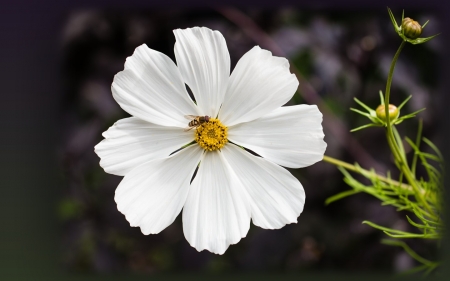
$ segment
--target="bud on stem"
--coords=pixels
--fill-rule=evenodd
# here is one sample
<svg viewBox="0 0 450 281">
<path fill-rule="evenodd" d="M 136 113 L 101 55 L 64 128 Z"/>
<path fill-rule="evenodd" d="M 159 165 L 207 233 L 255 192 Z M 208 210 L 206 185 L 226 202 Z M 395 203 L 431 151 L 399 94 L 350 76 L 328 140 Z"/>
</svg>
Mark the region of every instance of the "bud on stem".
<svg viewBox="0 0 450 281">
<path fill-rule="evenodd" d="M 420 36 L 422 32 L 422 28 L 420 24 L 416 21 L 415 21 L 408 17 L 407 17 L 403 19 L 402 24 L 402 31 L 405 36 L 411 39 L 415 39 L 419 37 Z"/>
<path fill-rule="evenodd" d="M 398 109 L 395 105 L 389 104 L 388 111 L 389 109 L 389 119 L 392 121 L 398 118 L 399 114 L 399 110 Z M 385 106 L 386 105 L 382 104 L 377 107 L 376 112 L 377 117 L 384 121 L 386 121 L 386 117 Z"/>
</svg>

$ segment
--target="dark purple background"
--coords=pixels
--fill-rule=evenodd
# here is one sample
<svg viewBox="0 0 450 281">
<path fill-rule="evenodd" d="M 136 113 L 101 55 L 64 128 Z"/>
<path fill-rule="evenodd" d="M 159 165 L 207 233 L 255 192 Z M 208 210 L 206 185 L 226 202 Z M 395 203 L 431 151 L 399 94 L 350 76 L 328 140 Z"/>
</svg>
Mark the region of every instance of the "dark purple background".
<svg viewBox="0 0 450 281">
<path fill-rule="evenodd" d="M 61 194 L 61 172 L 55 149 L 61 142 L 61 112 L 64 93 L 62 85 L 60 35 L 62 26 L 69 11 L 85 7 L 94 7 L 104 9 L 135 8 L 164 8 L 172 3 L 152 3 L 148 1 L 89 1 L 45 3 L 8 1 L 10 3 L 2 3 L 0 10 L 1 65 L 0 82 L 0 127 L 1 131 L 0 146 L 0 274 L 1 280 L 52 280 L 51 276 L 59 275 L 61 271 L 60 226 L 56 218 L 55 205 Z M 279 1 L 275 3 L 247 2 L 245 6 L 268 6 L 293 5 L 314 11 L 333 10 L 357 11 L 375 9 L 385 9 L 386 5 L 396 10 L 425 8 L 435 10 L 442 15 L 442 27 L 449 27 L 449 10 L 437 1 L 414 2 L 408 1 L 396 1 L 395 4 L 388 1 L 378 1 L 367 5 L 358 1 L 315 1 L 311 4 L 288 1 Z M 450 88 L 448 76 L 450 65 L 449 56 L 445 56 L 440 73 L 441 79 L 447 83 L 441 87 L 445 89 Z M 449 126 L 442 126 L 443 144 L 450 143 Z M 175 5 L 188 7 L 203 6 L 200 1 L 187 3 L 175 0 Z M 442 38 L 447 50 L 449 45 L 447 28 L 442 30 Z M 450 104 L 449 96 L 445 95 L 442 99 L 443 109 Z M 450 120 L 448 110 L 441 110 L 443 120 Z M 450 150 L 442 148 L 445 158 L 450 159 Z M 448 276 L 448 266 L 444 266 L 443 276 Z M 242 1 L 233 1 L 238 5 L 243 6 Z M 444 243 L 444 249 L 449 249 L 448 243 Z M 61 276 L 70 277 L 66 274 Z"/>
</svg>

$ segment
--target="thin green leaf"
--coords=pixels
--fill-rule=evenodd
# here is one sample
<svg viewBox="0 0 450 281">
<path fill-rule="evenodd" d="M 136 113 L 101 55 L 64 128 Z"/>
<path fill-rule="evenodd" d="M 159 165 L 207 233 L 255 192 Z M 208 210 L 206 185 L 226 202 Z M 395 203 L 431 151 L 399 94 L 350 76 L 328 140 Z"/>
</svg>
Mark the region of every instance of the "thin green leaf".
<svg viewBox="0 0 450 281">
<path fill-rule="evenodd" d="M 435 181 L 435 182 L 439 182 L 440 180 L 440 172 L 433 166 L 427 163 L 426 157 L 423 156 L 421 151 L 418 148 L 411 140 L 407 139 L 407 141 L 411 146 L 414 150 L 416 154 L 417 154 L 421 161 L 422 166 L 424 166 L 427 172 L 429 179 Z"/>
<path fill-rule="evenodd" d="M 416 223 L 406 215 L 406 217 L 409 223 L 414 226 L 418 228 L 425 229 L 430 229 L 434 230 L 437 228 L 435 227 L 434 227 L 426 225 Z"/>
<path fill-rule="evenodd" d="M 422 29 L 428 24 L 429 20 L 428 20 L 422 25 Z"/>
<path fill-rule="evenodd" d="M 426 158 L 433 160 L 437 162 L 441 162 L 442 164 L 443 160 L 442 159 L 435 155 L 429 153 L 421 152 L 420 155 L 424 156 Z"/>
<path fill-rule="evenodd" d="M 411 95 L 405 99 L 398 107 L 399 110 L 411 99 L 412 95 Z"/>
<path fill-rule="evenodd" d="M 353 179 L 353 177 L 351 175 L 346 169 L 342 167 L 338 167 L 338 170 L 343 174 L 345 178 L 348 178 Z"/>
<path fill-rule="evenodd" d="M 389 228 L 378 225 L 369 221 L 363 221 L 362 224 L 367 224 L 377 229 L 381 230 L 387 235 L 394 238 L 413 238 L 434 239 L 439 239 L 439 236 L 436 234 L 419 234 L 407 232 L 402 231 Z"/>
<path fill-rule="evenodd" d="M 375 187 L 380 190 L 379 192 L 384 195 L 389 196 L 396 196 L 397 194 L 396 192 L 392 191 L 386 190 L 379 186 Z"/>
<path fill-rule="evenodd" d="M 404 116 L 408 116 L 411 115 L 413 117 L 419 113 L 427 109 L 425 108 L 421 108 L 423 109 L 420 109 L 411 113 L 410 113 Z M 408 118 L 410 118 L 409 116 Z"/>
<path fill-rule="evenodd" d="M 409 210 L 412 208 L 409 206 L 403 206 L 401 207 L 400 207 L 396 210 L 399 211 Z"/>
<path fill-rule="evenodd" d="M 416 140 L 415 144 L 418 149 L 420 146 L 420 141 L 422 134 L 423 123 L 422 119 L 419 119 L 418 131 L 416 136 Z M 416 167 L 418 155 L 416 154 L 414 154 L 412 162 L 412 172 L 414 176 L 416 173 Z M 407 140 L 408 142 L 408 139 Z"/>
<path fill-rule="evenodd" d="M 429 275 L 433 269 L 434 270 L 438 265 L 439 267 L 439 263 L 437 263 L 434 265 L 429 267 L 429 269 L 425 272 L 425 276 Z"/>
<path fill-rule="evenodd" d="M 419 38 L 412 40 L 408 40 L 409 43 L 410 41 L 410 43 L 415 45 L 424 43 L 430 40 L 439 35 L 441 34 L 439 33 L 440 34 L 436 34 L 432 36 L 425 38 Z"/>
<path fill-rule="evenodd" d="M 381 90 L 379 91 L 380 99 L 380 104 L 384 105 L 385 103 L 384 96 Z"/>
<path fill-rule="evenodd" d="M 349 191 L 345 191 L 330 197 L 326 199 L 325 204 L 326 205 L 328 205 L 333 202 L 339 200 L 348 196 L 350 196 L 361 192 L 358 190 L 347 190 Z"/>
<path fill-rule="evenodd" d="M 440 237 L 438 235 L 434 234 L 412 234 L 414 233 L 406 234 L 393 234 L 388 231 L 383 231 L 385 234 L 393 238 L 413 238 L 432 239 L 440 239 Z"/>
<path fill-rule="evenodd" d="M 373 127 L 378 127 L 382 126 L 377 124 L 371 123 L 364 125 L 353 129 L 349 131 L 351 132 L 355 132 L 366 128 Z"/>
<path fill-rule="evenodd" d="M 396 124 L 398 124 L 403 121 L 407 119 L 413 118 L 414 117 L 419 113 L 425 110 L 427 108 L 422 108 L 424 109 L 421 109 L 412 113 L 410 113 L 406 115 L 404 115 L 400 117 L 396 120 Z"/>
<path fill-rule="evenodd" d="M 424 162 L 423 165 L 425 168 L 430 170 L 429 174 L 434 174 L 439 177 L 441 176 L 440 172 L 432 165 L 427 162 Z M 425 153 L 419 153 L 419 157 L 422 159 L 421 155 L 422 156 L 424 157 L 422 158 L 428 158 L 423 155 Z"/>
<path fill-rule="evenodd" d="M 388 10 L 389 15 L 391 19 L 392 23 L 393 24 L 396 31 L 398 32 L 399 28 L 399 26 L 398 26 L 394 16 L 391 10 L 389 9 L 391 8 L 387 8 Z"/>
<path fill-rule="evenodd" d="M 405 119 L 404 120 L 401 116 L 400 118 L 395 120 L 393 124 L 394 125 L 398 125 L 402 123 Z"/>
<path fill-rule="evenodd" d="M 403 276 L 408 275 L 413 275 L 411 274 L 416 273 L 422 271 L 423 271 L 428 268 L 430 267 L 427 265 L 419 265 L 421 266 L 414 267 L 408 270 L 402 272 L 399 274 Z"/>
<path fill-rule="evenodd" d="M 348 184 L 348 185 L 352 187 L 356 190 L 365 191 L 363 192 L 370 193 L 370 190 L 369 190 L 363 185 L 357 181 L 352 178 L 350 178 L 346 177 L 345 179 L 344 177 L 344 182 Z"/>
<path fill-rule="evenodd" d="M 388 201 L 386 200 L 380 204 L 383 206 L 387 206 L 388 205 L 396 207 L 398 209 L 403 209 L 406 207 L 400 204 L 395 200 Z"/>
<path fill-rule="evenodd" d="M 367 224 L 374 228 L 387 232 L 390 232 L 395 233 L 401 235 L 416 235 L 418 234 L 406 232 L 389 228 L 378 225 L 369 221 L 364 221 L 361 223 L 366 224 Z"/>
<path fill-rule="evenodd" d="M 424 258 L 419 255 L 408 246 L 405 242 L 396 240 L 386 239 L 384 239 L 380 242 L 386 245 L 397 246 L 401 247 L 413 258 L 420 263 L 428 266 L 436 264 L 437 263 L 428 260 Z"/>
<path fill-rule="evenodd" d="M 417 155 L 418 154 L 421 152 L 418 150 L 418 148 L 414 142 L 412 142 L 412 140 L 407 137 L 405 139 Z"/>
<path fill-rule="evenodd" d="M 404 161 L 405 163 L 406 161 L 406 156 L 403 144 L 403 142 L 396 128 L 393 125 L 392 129 L 393 133 L 399 149 L 402 157 Z"/>
<path fill-rule="evenodd" d="M 442 224 L 439 218 L 440 217 L 436 217 L 439 219 L 437 221 L 429 220 L 434 216 L 432 216 L 427 212 L 415 205 L 412 205 L 412 208 L 415 215 L 421 220 L 427 223 L 434 224 L 438 226 L 439 226 Z M 427 218 L 424 217 L 426 216 Z"/>
<path fill-rule="evenodd" d="M 424 137 L 423 138 L 422 140 L 429 146 L 433 149 L 433 150 L 438 156 L 440 158 L 443 160 L 443 157 L 439 149 L 428 139 Z"/>
<path fill-rule="evenodd" d="M 374 111 L 374 110 L 365 104 L 355 97 L 354 99 L 358 104 L 369 112 Z"/>
<path fill-rule="evenodd" d="M 401 184 L 403 181 L 404 174 L 402 171 L 399 176 L 399 180 L 398 180 Z"/>
<path fill-rule="evenodd" d="M 442 223 L 438 221 L 434 221 L 426 219 L 423 216 L 419 217 L 420 216 L 416 213 L 414 214 L 420 218 L 418 219 L 420 219 L 425 222 L 427 223 L 436 225 L 436 229 L 439 229 Z"/>
<path fill-rule="evenodd" d="M 362 115 L 367 117 L 369 118 L 373 118 L 369 113 L 365 112 L 362 111 L 354 108 L 350 108 L 350 110 Z"/>
</svg>

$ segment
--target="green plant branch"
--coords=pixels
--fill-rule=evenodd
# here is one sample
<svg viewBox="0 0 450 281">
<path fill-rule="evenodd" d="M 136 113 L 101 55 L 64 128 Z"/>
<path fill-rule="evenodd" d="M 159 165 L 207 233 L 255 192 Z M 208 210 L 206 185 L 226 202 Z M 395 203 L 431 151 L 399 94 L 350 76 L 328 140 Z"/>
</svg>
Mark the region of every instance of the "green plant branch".
<svg viewBox="0 0 450 281">
<path fill-rule="evenodd" d="M 394 69 L 399 56 L 402 50 L 406 43 L 406 41 L 402 41 L 402 42 L 394 56 L 393 60 L 392 60 L 390 68 L 386 85 L 384 101 L 385 101 L 385 112 L 387 113 L 389 112 L 389 108 L 390 90 L 392 82 Z M 391 121 L 389 115 L 390 114 L 386 114 L 386 125 L 388 138 L 388 142 L 390 146 L 395 158 L 398 159 L 400 158 L 400 154 L 399 149 L 395 143 L 395 139 L 393 134 Z"/>
<path fill-rule="evenodd" d="M 420 147 L 420 143 L 422 134 L 423 123 L 421 118 L 419 121 L 418 130 L 415 142 L 415 146 L 418 148 Z M 416 167 L 418 158 L 418 154 L 416 153 L 415 152 L 413 158 L 412 163 L 411 171 L 415 174 L 416 170 Z"/>
<path fill-rule="evenodd" d="M 374 172 L 364 169 L 359 166 L 354 165 L 334 158 L 326 155 L 324 155 L 323 160 L 324 161 L 339 167 L 342 167 L 346 169 L 360 174 L 366 177 L 374 177 L 378 179 L 379 180 L 394 186 L 398 186 L 405 190 L 412 192 L 414 191 L 412 187 L 410 185 L 396 181 L 378 174 Z M 425 192 L 423 189 L 421 192 Z"/>
<path fill-rule="evenodd" d="M 383 239 L 381 242 L 384 244 L 389 245 L 402 247 L 409 255 L 417 261 L 424 265 L 436 267 L 439 263 L 433 262 L 421 257 L 406 244 L 405 242 L 396 240 L 387 239 Z"/>
<path fill-rule="evenodd" d="M 444 162 L 439 149 L 430 141 L 422 136 L 422 123 L 420 119 L 418 131 L 415 141 L 401 136 L 397 130 L 396 126 L 405 120 L 416 116 L 422 109 L 399 117 L 399 110 L 407 103 L 411 96 L 404 100 L 392 114 L 388 114 L 390 107 L 389 103 L 391 86 L 395 67 L 400 54 L 406 43 L 419 44 L 425 42 L 434 37 L 411 39 L 404 34 L 404 26 L 398 26 L 392 13 L 388 8 L 393 25 L 397 32 L 403 40 L 395 54 L 392 60 L 387 78 L 385 95 L 380 91 L 381 105 L 375 111 L 355 97 L 355 101 L 368 112 L 352 108 L 351 110 L 370 119 L 371 123 L 355 128 L 352 132 L 375 126 L 386 127 L 385 132 L 388 145 L 394 158 L 394 162 L 399 171 L 399 177 L 395 180 L 391 179 L 389 171 L 384 176 L 377 174 L 373 168 L 366 170 L 360 167 L 357 163 L 351 164 L 325 155 L 323 160 L 336 166 L 344 176 L 344 182 L 353 189 L 336 194 L 326 199 L 325 204 L 362 192 L 373 196 L 381 201 L 382 205 L 388 205 L 396 207 L 397 211 L 408 211 L 415 214 L 415 218 L 406 217 L 407 221 L 416 229 L 416 233 L 404 231 L 378 225 L 369 221 L 363 221 L 363 223 L 382 231 L 390 237 L 402 239 L 428 239 L 437 240 L 442 238 L 443 226 L 440 215 L 442 208 L 441 196 L 442 192 L 442 173 Z M 410 272 L 425 271 L 425 275 L 439 266 L 439 262 L 434 262 L 421 257 L 408 246 L 405 242 L 397 240 L 382 240 L 384 244 L 400 247 L 422 265 L 412 269 Z M 366 185 L 351 176 L 351 172 L 357 173 L 368 179 L 372 184 Z M 412 161 L 409 163 L 404 144 L 405 140 L 413 150 Z M 424 168 L 427 174 L 425 178 L 416 174 L 418 162 Z M 420 150 L 420 146 L 424 141 L 435 153 L 428 153 Z M 380 113 L 383 108 L 386 114 Z M 402 14 L 402 24 L 404 18 Z"/>
<path fill-rule="evenodd" d="M 426 233 L 420 234 L 408 232 L 406 232 L 381 226 L 377 224 L 373 223 L 369 221 L 364 221 L 361 223 L 369 225 L 374 228 L 381 230 L 387 235 L 394 238 L 412 238 L 433 239 L 439 239 L 441 238 L 439 234 L 435 233 L 427 234 Z"/>
<path fill-rule="evenodd" d="M 434 210 L 430 206 L 425 198 L 421 188 L 417 182 L 415 178 L 401 152 L 398 144 L 395 138 L 389 114 L 386 114 L 386 132 L 388 143 L 392 151 L 397 164 L 399 168 L 403 173 L 406 179 L 411 186 L 415 192 L 415 196 L 417 201 L 422 203 L 425 208 L 427 209 L 430 214 L 434 214 Z M 386 85 L 385 96 L 385 112 L 389 112 L 389 108 L 390 90 L 392 82 L 394 69 L 399 56 L 403 48 L 407 41 L 402 41 L 402 42 L 394 56 L 390 68 Z"/>
</svg>

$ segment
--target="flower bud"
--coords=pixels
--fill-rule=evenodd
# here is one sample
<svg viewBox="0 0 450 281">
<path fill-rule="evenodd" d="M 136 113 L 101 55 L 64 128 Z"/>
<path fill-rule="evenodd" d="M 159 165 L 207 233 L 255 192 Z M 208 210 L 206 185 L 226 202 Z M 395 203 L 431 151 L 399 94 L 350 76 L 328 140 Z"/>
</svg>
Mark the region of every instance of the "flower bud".
<svg viewBox="0 0 450 281">
<path fill-rule="evenodd" d="M 389 108 L 388 106 L 389 112 L 389 119 L 391 120 L 396 120 L 399 114 L 399 110 L 395 105 L 389 104 Z M 376 112 L 377 117 L 384 121 L 386 121 L 385 105 L 383 104 L 382 104 L 377 107 Z"/>
<path fill-rule="evenodd" d="M 402 29 L 403 33 L 407 38 L 414 39 L 418 38 L 421 34 L 422 32 L 422 28 L 420 24 L 416 21 L 413 20 L 408 17 L 407 17 L 403 19 L 402 24 Z"/>
</svg>

